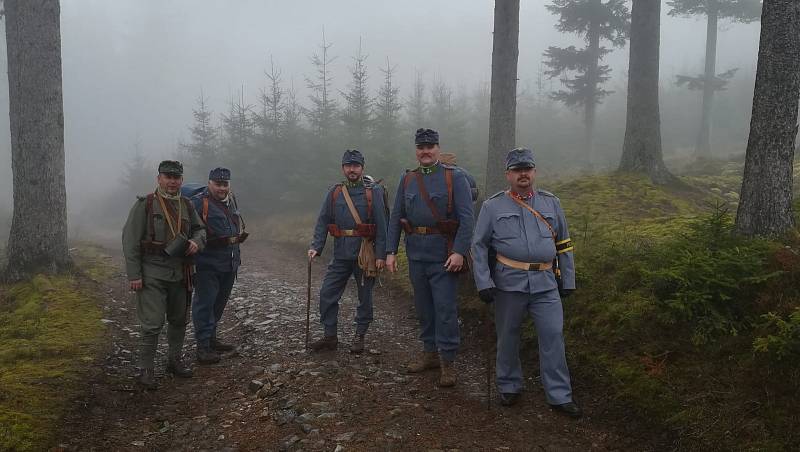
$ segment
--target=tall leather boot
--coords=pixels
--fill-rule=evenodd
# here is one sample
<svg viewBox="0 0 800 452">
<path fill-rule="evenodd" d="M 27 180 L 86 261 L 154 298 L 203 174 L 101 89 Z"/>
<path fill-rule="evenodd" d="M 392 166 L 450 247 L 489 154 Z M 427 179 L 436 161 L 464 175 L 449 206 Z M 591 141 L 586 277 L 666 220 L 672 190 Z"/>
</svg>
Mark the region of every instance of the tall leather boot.
<svg viewBox="0 0 800 452">
<path fill-rule="evenodd" d="M 137 378 L 137 383 L 145 389 L 153 390 L 157 388 L 158 384 L 155 376 L 154 367 L 156 351 L 158 342 L 158 335 L 151 335 L 142 334 L 140 339 L 139 358 L 139 367 L 141 370 Z"/>
</svg>

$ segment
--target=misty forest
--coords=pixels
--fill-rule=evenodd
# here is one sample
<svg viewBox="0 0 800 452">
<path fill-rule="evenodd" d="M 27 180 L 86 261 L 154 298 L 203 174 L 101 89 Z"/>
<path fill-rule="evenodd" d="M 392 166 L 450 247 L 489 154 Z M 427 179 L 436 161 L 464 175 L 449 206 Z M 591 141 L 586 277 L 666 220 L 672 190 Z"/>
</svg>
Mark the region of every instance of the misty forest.
<svg viewBox="0 0 800 452">
<path fill-rule="evenodd" d="M 0 208 L 0 451 L 74 450 L 355 451 L 390 450 L 797 450 L 800 446 L 800 204 L 794 187 L 800 96 L 800 0 L 458 0 L 390 2 L 262 1 L 0 0 L 1 51 L 0 144 Z"/>
</svg>

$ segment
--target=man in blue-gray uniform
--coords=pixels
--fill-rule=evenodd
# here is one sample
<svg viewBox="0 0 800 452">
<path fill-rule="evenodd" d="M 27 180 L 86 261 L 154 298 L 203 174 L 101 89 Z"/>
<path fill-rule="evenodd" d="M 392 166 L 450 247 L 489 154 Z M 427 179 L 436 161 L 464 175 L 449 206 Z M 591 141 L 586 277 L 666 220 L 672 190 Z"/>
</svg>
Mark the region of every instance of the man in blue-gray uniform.
<svg viewBox="0 0 800 452">
<path fill-rule="evenodd" d="M 393 272 L 397 270 L 396 259 L 401 231 L 405 232 L 405 249 L 409 264 L 409 274 L 414 292 L 415 309 L 421 325 L 420 338 L 423 344 L 423 352 L 406 368 L 410 374 L 440 368 L 439 387 L 455 386 L 457 377 L 453 364 L 460 343 L 457 306 L 457 273 L 465 269 L 465 257 L 469 250 L 473 224 L 473 212 L 470 188 L 464 173 L 440 161 L 439 135 L 434 129 L 417 129 L 415 137 L 416 153 L 419 167 L 402 175 L 389 223 L 387 243 L 387 268 Z"/>
<path fill-rule="evenodd" d="M 358 304 L 355 317 L 356 330 L 350 349 L 350 353 L 362 353 L 364 349 L 364 337 L 373 318 L 373 289 L 376 275 L 385 265 L 386 225 L 387 220 L 384 202 L 383 188 L 378 184 L 372 184 L 368 187 L 364 185 L 363 174 L 365 159 L 359 150 L 345 150 L 342 159 L 342 170 L 346 181 L 335 185 L 329 189 L 323 202 L 315 228 L 313 241 L 308 252 L 308 258 L 313 259 L 321 253 L 329 233 L 334 237 L 334 256 L 328 266 L 320 292 L 320 321 L 324 329 L 324 336 L 310 345 L 311 351 L 334 350 L 338 347 L 337 330 L 339 303 L 350 277 L 354 277 L 358 290 Z"/>
<path fill-rule="evenodd" d="M 231 171 L 226 168 L 216 168 L 210 171 L 208 186 L 190 198 L 207 227 L 207 244 L 205 250 L 196 256 L 195 290 L 192 307 L 192 315 L 197 346 L 196 353 L 197 361 L 202 364 L 212 364 L 220 361 L 219 352 L 232 351 L 235 346 L 221 342 L 217 335 L 217 328 L 231 292 L 241 262 L 239 245 L 247 236 L 244 227 L 244 223 L 234 196 L 230 189 Z"/>
<path fill-rule="evenodd" d="M 488 304 L 494 302 L 497 332 L 496 381 L 501 404 L 507 406 L 515 404 L 524 385 L 519 355 L 520 325 L 527 311 L 532 317 L 538 337 L 541 380 L 545 390 L 547 401 L 553 409 L 573 417 L 580 417 L 582 410 L 573 402 L 569 372 L 566 361 L 563 333 L 563 312 L 561 298 L 566 296 L 575 289 L 573 248 L 564 214 L 559 199 L 550 193 L 534 188 L 536 172 L 533 151 L 523 148 L 510 150 L 506 159 L 506 176 L 511 189 L 496 194 L 484 202 L 477 220 L 472 248 L 475 281 L 481 299 Z"/>
</svg>

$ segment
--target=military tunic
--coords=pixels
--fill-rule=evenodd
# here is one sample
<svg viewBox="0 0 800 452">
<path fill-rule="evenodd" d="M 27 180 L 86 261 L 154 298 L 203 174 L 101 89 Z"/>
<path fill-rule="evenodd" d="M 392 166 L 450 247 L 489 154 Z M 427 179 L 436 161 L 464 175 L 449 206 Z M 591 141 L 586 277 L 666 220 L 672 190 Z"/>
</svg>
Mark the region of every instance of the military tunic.
<svg viewBox="0 0 800 452">
<path fill-rule="evenodd" d="M 516 261 L 530 263 L 548 263 L 558 258 L 564 289 L 575 289 L 574 259 L 566 220 L 558 198 L 544 190 L 537 190 L 526 202 L 542 215 L 554 232 L 540 219 L 517 203 L 503 191 L 484 201 L 477 220 L 472 247 L 475 280 L 478 290 L 497 288 L 495 296 L 495 314 L 497 326 L 497 353 L 496 370 L 498 391 L 502 393 L 520 393 L 523 381 L 519 353 L 520 326 L 526 311 L 533 317 L 538 338 L 542 380 L 549 403 L 556 405 L 571 402 L 571 386 L 565 355 L 563 333 L 563 312 L 556 279 L 552 270 L 536 271 L 521 270 L 507 266 L 498 261 L 490 264 L 489 258 L 490 250 Z"/>
<path fill-rule="evenodd" d="M 444 264 L 448 257 L 448 239 L 442 234 L 405 234 L 405 249 L 409 264 L 409 275 L 414 291 L 415 308 L 421 325 L 420 339 L 426 352 L 438 352 L 443 359 L 453 362 L 460 342 L 457 305 L 457 274 L 445 271 Z M 445 172 L 448 168 L 452 171 L 453 211 L 450 218 L 458 221 L 459 225 L 453 240 L 452 251 L 466 257 L 469 248 L 474 220 L 470 187 L 464 173 L 453 167 L 437 162 L 431 171 L 415 170 L 429 173 L 423 175 L 425 187 L 440 215 L 447 215 L 448 194 Z M 407 219 L 413 227 L 436 227 L 436 220 L 426 201 L 422 196 L 414 175 L 405 187 L 403 174 L 400 180 L 388 227 L 387 250 L 396 254 L 402 229 L 400 219 Z"/>
<path fill-rule="evenodd" d="M 166 317 L 168 324 L 167 335 L 170 353 L 180 353 L 185 335 L 187 302 L 186 286 L 184 282 L 184 267 L 191 258 L 179 257 L 171 257 L 164 254 L 145 253 L 141 241 L 150 240 L 167 244 L 172 238 L 166 217 L 157 198 L 152 201 L 152 231 L 149 226 L 146 197 L 141 197 L 133 204 L 123 230 L 122 242 L 127 274 L 130 281 L 143 279 L 143 288 L 136 292 L 137 315 L 141 326 L 141 341 L 140 368 L 153 368 L 158 338 Z M 177 212 L 181 212 L 182 229 L 188 238 L 196 243 L 201 251 L 205 245 L 205 228 L 202 221 L 194 209 L 187 209 L 188 199 L 183 198 L 181 207 L 178 200 L 164 199 Z"/>
<path fill-rule="evenodd" d="M 356 282 L 359 301 L 355 316 L 356 334 L 364 335 L 373 319 L 373 289 L 375 278 L 364 277 L 357 261 L 362 239 L 357 236 L 334 237 L 334 255 L 328 266 L 319 295 L 320 322 L 323 326 L 325 336 L 337 336 L 339 303 L 351 274 Z M 362 221 L 367 223 L 369 217 L 376 230 L 374 243 L 376 260 L 384 260 L 386 256 L 386 218 L 382 186 L 376 184 L 372 189 L 372 212 L 369 216 L 366 189 L 362 182 L 346 188 Z M 341 192 L 333 201 L 332 197 L 337 185 L 333 185 L 327 192 L 319 213 L 314 231 L 314 236 L 310 248 L 320 254 L 326 243 L 329 224 L 336 224 L 340 230 L 356 230 L 356 223 Z"/>
</svg>

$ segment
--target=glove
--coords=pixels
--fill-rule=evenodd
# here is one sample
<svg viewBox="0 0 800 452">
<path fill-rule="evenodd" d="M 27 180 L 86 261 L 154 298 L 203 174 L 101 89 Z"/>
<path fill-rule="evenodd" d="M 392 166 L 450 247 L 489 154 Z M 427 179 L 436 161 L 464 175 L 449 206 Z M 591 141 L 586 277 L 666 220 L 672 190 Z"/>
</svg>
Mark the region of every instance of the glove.
<svg viewBox="0 0 800 452">
<path fill-rule="evenodd" d="M 559 289 L 559 293 L 562 300 L 567 298 L 573 293 L 575 289 Z"/>
<path fill-rule="evenodd" d="M 483 302 L 487 304 L 491 304 L 494 300 L 495 294 L 495 288 L 488 288 L 479 291 L 479 297 Z"/>
</svg>

